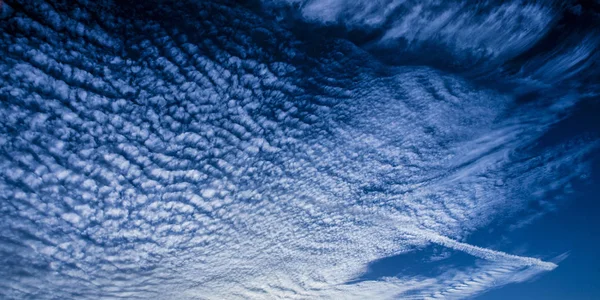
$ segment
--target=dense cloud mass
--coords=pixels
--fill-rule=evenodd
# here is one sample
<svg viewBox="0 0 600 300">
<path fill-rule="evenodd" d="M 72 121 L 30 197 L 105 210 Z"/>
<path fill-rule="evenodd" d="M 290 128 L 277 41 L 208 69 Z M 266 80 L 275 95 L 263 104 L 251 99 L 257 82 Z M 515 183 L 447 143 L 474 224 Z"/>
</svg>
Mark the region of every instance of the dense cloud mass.
<svg viewBox="0 0 600 300">
<path fill-rule="evenodd" d="M 520 256 L 468 243 L 469 235 L 492 222 L 524 212 L 532 218 L 555 208 L 557 200 L 571 192 L 570 182 L 583 179 L 589 171 L 587 155 L 598 146 L 596 140 L 585 135 L 540 148 L 539 139 L 583 100 L 597 97 L 598 32 L 578 30 L 578 34 L 549 46 L 546 38 L 561 35 L 560 26 L 569 15 L 594 22 L 596 15 L 575 4 L 563 5 L 538 1 L 486 2 L 474 8 L 469 2 L 411 1 L 271 0 L 244 5 L 231 1 L 140 1 L 139 5 L 104 1 L 35 1 L 3 2 L 0 27 L 0 299 L 148 299 L 255 299 L 272 298 L 311 299 L 464 298 L 556 268 L 562 256 Z M 432 245 L 476 257 L 470 267 L 446 268 L 432 276 L 410 274 L 357 281 L 372 262 L 389 256 L 419 251 Z M 404 62 L 427 49 L 438 58 Z M 346 32 L 327 37 L 327 27 L 336 25 Z M 483 76 L 476 70 L 488 70 L 491 65 L 500 70 Z M 351 39 L 357 29 L 361 40 Z M 314 31 L 302 32 L 301 25 Z"/>
</svg>

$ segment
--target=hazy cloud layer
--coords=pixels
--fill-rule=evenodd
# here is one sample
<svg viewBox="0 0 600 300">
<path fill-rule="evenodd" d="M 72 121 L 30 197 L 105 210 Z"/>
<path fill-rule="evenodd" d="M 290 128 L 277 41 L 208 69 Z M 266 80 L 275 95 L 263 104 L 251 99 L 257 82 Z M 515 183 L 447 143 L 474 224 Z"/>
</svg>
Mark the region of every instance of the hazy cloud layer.
<svg viewBox="0 0 600 300">
<path fill-rule="evenodd" d="M 7 299 L 38 299 L 159 298 L 163 299 L 332 298 L 463 298 L 496 286 L 521 281 L 556 266 L 551 257 L 522 257 L 466 243 L 468 235 L 499 217 L 519 212 L 533 202 L 540 203 L 542 212 L 551 209 L 553 197 L 569 192 L 569 182 L 587 174 L 586 154 L 597 145 L 584 137 L 541 150 L 533 147 L 540 136 L 581 100 L 582 90 L 574 88 L 539 101 L 518 104 L 514 95 L 476 85 L 469 80 L 427 67 L 384 66 L 351 42 L 331 39 L 320 45 L 308 44 L 276 23 L 232 3 L 185 2 L 123 6 L 108 2 L 79 2 L 7 1 L 2 8 L 0 65 L 0 296 Z M 475 48 L 495 57 L 513 57 L 537 41 L 552 21 L 552 8 L 518 2 L 504 4 L 473 23 L 449 20 L 462 6 L 434 9 L 435 21 L 411 31 L 420 21 L 416 10 L 429 10 L 428 4 L 392 2 L 384 7 L 358 1 L 363 15 L 351 14 L 345 19 L 352 26 L 390 26 L 380 41 L 402 37 L 409 41 L 434 39 L 463 48 Z M 388 256 L 416 250 L 433 243 L 481 258 L 473 266 L 449 270 L 436 277 L 402 276 L 349 283 L 363 273 L 369 262 Z M 301 11 L 309 18 L 336 22 L 350 8 L 338 1 L 307 1 Z M 389 22 L 378 19 L 403 6 L 416 16 Z M 513 40 L 492 33 L 508 27 Z M 550 65 L 529 65 L 539 72 Z"/>
</svg>

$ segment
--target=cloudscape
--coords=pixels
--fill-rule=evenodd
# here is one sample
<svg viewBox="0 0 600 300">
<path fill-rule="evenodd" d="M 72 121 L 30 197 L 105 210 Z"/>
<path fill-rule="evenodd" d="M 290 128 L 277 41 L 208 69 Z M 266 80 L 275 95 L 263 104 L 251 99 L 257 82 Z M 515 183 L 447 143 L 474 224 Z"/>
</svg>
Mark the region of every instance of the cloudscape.
<svg viewBox="0 0 600 300">
<path fill-rule="evenodd" d="M 600 123 L 600 3 L 592 1 L 282 0 L 193 0 L 171 1 L 7 0 L 0 2 L 0 294 L 1 299 L 579 299 L 600 298 L 600 261 L 594 255 L 599 244 L 598 166 Z"/>
</svg>

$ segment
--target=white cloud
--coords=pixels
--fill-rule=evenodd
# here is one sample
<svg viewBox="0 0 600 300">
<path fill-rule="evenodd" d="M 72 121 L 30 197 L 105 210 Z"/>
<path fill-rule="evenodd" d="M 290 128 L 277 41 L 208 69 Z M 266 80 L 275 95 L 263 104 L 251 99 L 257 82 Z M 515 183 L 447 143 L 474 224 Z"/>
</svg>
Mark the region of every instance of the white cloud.
<svg viewBox="0 0 600 300">
<path fill-rule="evenodd" d="M 498 216 L 525 207 L 527 197 L 540 197 L 586 172 L 585 156 L 595 145 L 576 142 L 567 148 L 553 148 L 542 153 L 522 152 L 578 100 L 566 97 L 559 108 L 515 107 L 513 97 L 476 86 L 461 78 L 424 67 L 389 68 L 375 73 L 369 57 L 356 57 L 354 47 L 339 41 L 321 55 L 305 54 L 306 48 L 293 35 L 241 8 L 198 2 L 195 10 L 158 6 L 144 15 L 120 15 L 119 10 L 108 12 L 96 4 L 83 11 L 59 12 L 49 5 L 25 5 L 0 25 L 3 58 L 0 94 L 6 99 L 0 106 L 0 194 L 4 221 L 0 224 L 1 250 L 16 264 L 0 266 L 1 295 L 6 298 L 157 298 L 170 299 L 299 298 L 462 298 L 500 285 L 524 280 L 556 264 L 475 246 L 460 241 Z M 484 259 L 476 265 L 448 271 L 437 277 L 395 277 L 349 284 L 372 262 L 387 256 L 418 250 L 433 242 Z M 341 1 L 307 5 L 310 13 L 340 14 Z M 496 39 L 474 42 L 503 52 Z M 471 34 L 481 35 L 482 24 L 466 26 Z M 575 166 L 569 174 L 557 171 L 563 165 Z M 382 21 L 361 15 L 357 18 L 376 24 Z M 430 38 L 424 30 L 412 38 Z M 368 11 L 380 11 L 379 7 L 368 6 Z"/>
</svg>

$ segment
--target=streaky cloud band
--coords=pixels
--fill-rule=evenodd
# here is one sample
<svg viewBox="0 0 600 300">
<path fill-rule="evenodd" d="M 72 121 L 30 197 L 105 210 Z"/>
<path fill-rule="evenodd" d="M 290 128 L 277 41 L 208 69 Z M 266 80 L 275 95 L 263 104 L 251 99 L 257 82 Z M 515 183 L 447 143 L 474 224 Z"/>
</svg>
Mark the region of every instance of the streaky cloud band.
<svg viewBox="0 0 600 300">
<path fill-rule="evenodd" d="M 510 254 L 503 252 L 480 247 L 466 243 L 460 242 L 433 232 L 429 231 L 412 228 L 408 230 L 404 229 L 409 234 L 413 234 L 433 243 L 464 252 L 477 257 L 492 261 L 497 261 L 506 263 L 510 265 L 513 264 L 519 266 L 524 266 L 528 267 L 531 266 L 539 268 L 543 270 L 550 271 L 557 267 L 556 263 L 546 262 L 536 258 L 519 256 Z"/>
</svg>

